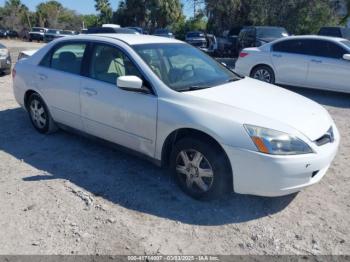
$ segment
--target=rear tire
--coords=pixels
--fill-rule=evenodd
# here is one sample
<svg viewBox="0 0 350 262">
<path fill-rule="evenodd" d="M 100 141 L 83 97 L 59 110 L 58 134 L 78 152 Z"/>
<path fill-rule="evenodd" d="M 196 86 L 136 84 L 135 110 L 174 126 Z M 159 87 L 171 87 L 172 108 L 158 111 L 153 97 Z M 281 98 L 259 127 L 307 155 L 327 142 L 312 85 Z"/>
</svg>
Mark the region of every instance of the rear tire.
<svg viewBox="0 0 350 262">
<path fill-rule="evenodd" d="M 33 93 L 29 98 L 27 104 L 27 108 L 29 115 L 31 121 L 35 129 L 40 133 L 44 134 L 48 134 L 56 132 L 58 130 L 57 126 L 52 118 L 47 106 L 43 100 L 37 93 Z"/>
<path fill-rule="evenodd" d="M 170 158 L 170 167 L 172 174 L 180 188 L 187 194 L 193 198 L 199 200 L 211 200 L 219 198 L 233 189 L 232 180 L 232 174 L 230 170 L 227 158 L 222 150 L 217 147 L 217 145 L 193 138 L 185 138 L 178 141 L 173 148 Z"/>
<path fill-rule="evenodd" d="M 253 69 L 250 75 L 250 77 L 258 80 L 272 84 L 275 84 L 275 76 L 274 72 L 269 66 L 261 65 L 262 66 L 258 66 Z"/>
</svg>

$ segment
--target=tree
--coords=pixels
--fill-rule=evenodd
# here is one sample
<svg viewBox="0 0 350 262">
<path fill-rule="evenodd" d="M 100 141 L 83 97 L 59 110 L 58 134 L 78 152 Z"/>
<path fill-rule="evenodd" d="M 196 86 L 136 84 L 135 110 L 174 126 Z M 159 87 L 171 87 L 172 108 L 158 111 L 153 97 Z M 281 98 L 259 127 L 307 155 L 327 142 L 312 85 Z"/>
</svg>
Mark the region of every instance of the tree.
<svg viewBox="0 0 350 262">
<path fill-rule="evenodd" d="M 151 31 L 155 28 L 161 28 L 170 27 L 174 24 L 181 20 L 183 15 L 182 10 L 182 6 L 179 0 L 125 0 L 120 2 L 119 6 L 113 17 L 113 21 L 123 26 L 138 26 L 150 29 Z"/>
<path fill-rule="evenodd" d="M 64 9 L 62 5 L 58 2 L 53 0 L 44 3 L 40 3 L 36 8 L 36 12 L 38 25 L 42 27 L 57 28 L 59 27 L 59 23 L 58 21 L 61 14 L 63 13 Z"/>
<path fill-rule="evenodd" d="M 7 0 L 1 12 L 1 16 L 0 20 L 3 27 L 6 28 L 12 29 L 20 32 L 21 31 L 25 28 L 30 28 L 29 12 L 28 8 L 24 5 L 22 4 L 20 0 Z"/>
<path fill-rule="evenodd" d="M 208 17 L 209 30 L 219 33 L 236 26 L 255 25 L 261 25 L 282 26 L 287 28 L 291 32 L 296 34 L 313 33 L 317 32 L 322 25 L 336 25 L 339 19 L 335 11 L 334 0 L 286 0 L 282 1 L 278 0 L 205 0 L 206 4 L 206 10 Z"/>
<path fill-rule="evenodd" d="M 99 17 L 93 14 L 89 15 L 85 15 L 81 16 L 81 20 L 82 19 L 84 23 L 84 27 L 87 28 L 93 27 L 97 27 L 99 23 Z"/>
<path fill-rule="evenodd" d="M 113 13 L 109 0 L 95 0 L 95 9 L 100 13 L 99 16 L 99 23 L 102 24 L 110 23 L 111 22 Z"/>
</svg>

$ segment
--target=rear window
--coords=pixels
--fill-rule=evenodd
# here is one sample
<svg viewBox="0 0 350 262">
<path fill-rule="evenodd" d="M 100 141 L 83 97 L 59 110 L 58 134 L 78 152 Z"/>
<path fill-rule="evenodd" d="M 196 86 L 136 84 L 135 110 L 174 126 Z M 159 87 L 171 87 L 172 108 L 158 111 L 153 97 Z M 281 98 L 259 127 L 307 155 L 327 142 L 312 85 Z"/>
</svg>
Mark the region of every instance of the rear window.
<svg viewBox="0 0 350 262">
<path fill-rule="evenodd" d="M 192 38 L 197 37 L 204 37 L 204 33 L 198 32 L 190 32 L 192 33 L 188 33 L 187 36 L 188 37 Z"/>
<path fill-rule="evenodd" d="M 349 28 L 345 28 L 344 30 L 343 28 L 343 38 L 350 40 L 350 29 Z"/>
<path fill-rule="evenodd" d="M 165 34 L 169 33 L 169 31 L 165 29 L 157 29 L 156 31 L 155 29 L 155 34 Z"/>
<path fill-rule="evenodd" d="M 44 29 L 40 28 L 33 28 L 32 31 L 35 32 L 39 32 L 43 33 L 44 31 Z"/>
<path fill-rule="evenodd" d="M 350 49 L 350 41 L 341 41 L 341 43 L 345 45 Z"/>
<path fill-rule="evenodd" d="M 341 30 L 340 28 L 321 28 L 320 32 L 319 30 L 319 35 L 327 36 L 338 37 L 342 37 Z"/>
<path fill-rule="evenodd" d="M 58 34 L 61 33 L 57 30 L 48 30 L 47 33 L 52 34 Z"/>
<path fill-rule="evenodd" d="M 96 34 L 111 33 L 115 33 L 115 29 L 106 27 L 102 27 L 100 28 L 92 28 L 88 29 L 88 32 L 86 33 L 91 34 Z"/>
<path fill-rule="evenodd" d="M 257 31 L 257 37 L 260 38 L 280 38 L 285 37 L 289 35 L 286 29 L 277 27 L 276 28 L 272 28 L 266 27 L 268 28 L 258 28 Z"/>
</svg>

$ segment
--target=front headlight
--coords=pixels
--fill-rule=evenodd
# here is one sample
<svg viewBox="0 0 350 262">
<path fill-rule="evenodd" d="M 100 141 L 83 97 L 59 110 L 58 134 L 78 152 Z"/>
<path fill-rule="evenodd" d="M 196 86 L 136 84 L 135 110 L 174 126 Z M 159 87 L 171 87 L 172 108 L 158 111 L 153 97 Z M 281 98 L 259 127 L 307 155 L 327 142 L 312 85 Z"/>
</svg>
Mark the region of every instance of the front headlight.
<svg viewBox="0 0 350 262">
<path fill-rule="evenodd" d="M 259 151 L 266 154 L 279 155 L 295 155 L 313 153 L 313 150 L 304 142 L 300 139 L 296 137 L 283 132 L 277 131 L 270 129 L 249 125 L 244 125 L 244 126 L 255 145 Z"/>
</svg>

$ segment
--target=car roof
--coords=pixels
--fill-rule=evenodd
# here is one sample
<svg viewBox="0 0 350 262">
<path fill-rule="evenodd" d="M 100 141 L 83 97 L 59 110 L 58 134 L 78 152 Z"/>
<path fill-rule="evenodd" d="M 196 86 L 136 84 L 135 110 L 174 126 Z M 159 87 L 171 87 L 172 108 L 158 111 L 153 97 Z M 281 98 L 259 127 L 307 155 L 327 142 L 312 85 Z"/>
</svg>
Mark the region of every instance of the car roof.
<svg viewBox="0 0 350 262">
<path fill-rule="evenodd" d="M 346 40 L 347 39 L 341 38 L 328 36 L 314 35 L 302 35 L 298 36 L 290 36 L 279 40 L 294 39 L 313 39 L 324 40 L 328 40 L 338 42 Z"/>
<path fill-rule="evenodd" d="M 129 34 L 93 34 L 87 35 L 81 34 L 83 35 L 73 36 L 69 37 L 69 39 L 94 40 L 101 40 L 101 39 L 105 41 L 111 40 L 112 41 L 113 39 L 122 41 L 128 44 L 129 45 L 148 44 L 175 43 L 184 43 L 180 41 L 175 39 L 169 38 L 160 37 L 151 35 Z"/>
</svg>

